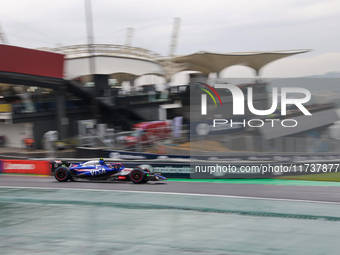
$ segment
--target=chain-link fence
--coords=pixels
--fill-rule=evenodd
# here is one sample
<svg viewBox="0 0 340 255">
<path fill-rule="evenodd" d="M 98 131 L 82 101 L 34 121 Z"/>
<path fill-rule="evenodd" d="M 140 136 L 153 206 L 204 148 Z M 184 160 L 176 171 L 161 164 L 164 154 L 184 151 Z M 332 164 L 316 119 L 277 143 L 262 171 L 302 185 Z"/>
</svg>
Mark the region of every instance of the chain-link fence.
<svg viewBox="0 0 340 255">
<path fill-rule="evenodd" d="M 170 154 L 221 155 L 225 155 L 243 153 L 250 153 L 267 154 L 284 153 L 288 154 L 297 153 L 336 153 L 340 152 L 340 140 L 326 137 L 281 137 L 274 139 L 267 140 L 260 136 L 250 135 L 242 133 L 236 133 L 227 135 L 209 136 L 198 136 L 194 139 L 190 139 L 189 131 L 186 125 L 180 126 L 172 126 L 157 128 L 144 129 L 115 133 L 110 133 L 103 135 L 93 129 L 90 133 L 90 135 L 78 137 L 78 146 L 89 147 L 98 147 L 119 150 L 146 152 L 154 148 L 158 150 L 162 146 L 170 149 L 163 152 Z"/>
</svg>

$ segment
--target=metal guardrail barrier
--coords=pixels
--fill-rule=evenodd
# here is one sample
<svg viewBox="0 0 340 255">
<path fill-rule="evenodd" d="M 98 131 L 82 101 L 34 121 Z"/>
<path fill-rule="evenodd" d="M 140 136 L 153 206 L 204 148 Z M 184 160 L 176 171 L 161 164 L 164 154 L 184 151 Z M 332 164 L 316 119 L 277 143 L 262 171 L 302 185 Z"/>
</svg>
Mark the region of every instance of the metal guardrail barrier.
<svg viewBox="0 0 340 255">
<path fill-rule="evenodd" d="M 101 134 L 95 130 L 89 130 L 89 134 L 85 136 L 81 136 L 77 137 L 78 145 L 82 147 L 106 147 L 107 149 L 111 149 L 129 151 L 138 151 L 140 152 L 151 148 L 156 145 L 155 143 L 160 141 L 168 143 L 173 144 L 177 143 L 181 141 L 188 141 L 187 131 L 184 126 L 180 126 L 180 128 L 175 130 L 174 126 L 169 126 L 167 127 L 156 128 L 146 129 L 138 129 L 131 131 L 127 131 L 116 133 Z"/>
</svg>

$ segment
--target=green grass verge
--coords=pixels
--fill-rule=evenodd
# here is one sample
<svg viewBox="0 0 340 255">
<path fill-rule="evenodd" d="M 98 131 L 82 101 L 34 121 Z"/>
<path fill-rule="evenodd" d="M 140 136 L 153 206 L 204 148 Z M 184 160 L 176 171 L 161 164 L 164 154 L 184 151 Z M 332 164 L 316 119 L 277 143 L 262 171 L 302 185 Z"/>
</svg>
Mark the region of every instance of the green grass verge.
<svg viewBox="0 0 340 255">
<path fill-rule="evenodd" d="M 324 173 L 318 174 L 302 175 L 286 176 L 278 177 L 278 179 L 295 180 L 302 180 L 315 181 L 336 182 L 340 182 L 340 172 L 335 172 L 337 173 Z"/>
<path fill-rule="evenodd" d="M 249 184 L 270 185 L 287 185 L 308 186 L 340 186 L 340 182 L 329 181 L 325 181 L 303 180 L 281 179 L 179 179 L 171 178 L 167 180 L 169 181 L 186 182 L 207 183 L 219 183 L 240 184 Z"/>
</svg>

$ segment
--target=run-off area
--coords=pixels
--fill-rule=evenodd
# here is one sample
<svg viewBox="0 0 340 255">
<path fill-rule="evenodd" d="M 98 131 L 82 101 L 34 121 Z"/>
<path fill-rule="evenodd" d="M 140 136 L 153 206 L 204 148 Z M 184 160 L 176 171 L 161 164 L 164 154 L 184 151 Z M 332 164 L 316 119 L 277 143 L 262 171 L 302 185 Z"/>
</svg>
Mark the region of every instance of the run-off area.
<svg viewBox="0 0 340 255">
<path fill-rule="evenodd" d="M 0 251 L 6 254 L 53 254 L 57 253 L 72 254 L 191 254 L 246 254 L 338 254 L 337 243 L 340 224 L 340 204 L 321 203 L 212 196 L 170 194 L 146 192 L 97 191 L 7 188 L 0 188 Z"/>
</svg>

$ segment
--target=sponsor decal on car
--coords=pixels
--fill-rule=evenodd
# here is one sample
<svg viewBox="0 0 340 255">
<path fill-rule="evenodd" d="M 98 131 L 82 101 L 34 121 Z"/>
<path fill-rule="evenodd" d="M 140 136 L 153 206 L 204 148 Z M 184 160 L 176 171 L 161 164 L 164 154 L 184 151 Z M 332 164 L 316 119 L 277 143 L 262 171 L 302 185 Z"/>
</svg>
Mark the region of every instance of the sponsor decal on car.
<svg viewBox="0 0 340 255">
<path fill-rule="evenodd" d="M 98 169 L 92 170 L 90 171 L 92 176 L 101 175 L 101 174 L 105 174 L 106 172 L 104 168 L 100 169 Z"/>
</svg>

